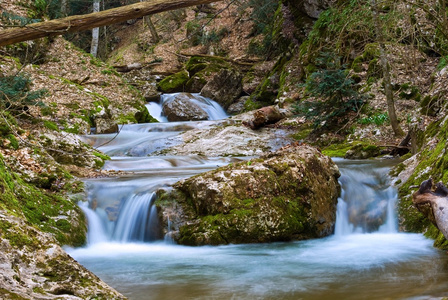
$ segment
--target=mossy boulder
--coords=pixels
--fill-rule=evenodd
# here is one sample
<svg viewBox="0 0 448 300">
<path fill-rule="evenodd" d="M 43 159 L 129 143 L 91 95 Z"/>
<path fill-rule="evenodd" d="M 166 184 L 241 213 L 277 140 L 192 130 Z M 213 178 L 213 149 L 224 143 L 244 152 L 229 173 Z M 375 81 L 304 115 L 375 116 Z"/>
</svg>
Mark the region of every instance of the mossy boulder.
<svg viewBox="0 0 448 300">
<path fill-rule="evenodd" d="M 376 66 L 380 53 L 379 45 L 376 43 L 365 44 L 363 53 L 355 58 L 353 61 L 351 68 L 356 72 L 362 72 L 363 70 L 363 64 L 367 63 L 369 68 L 373 68 L 373 63 L 371 67 L 371 62 L 374 62 L 375 67 Z"/>
<path fill-rule="evenodd" d="M 185 66 L 185 68 L 188 72 L 190 78 L 189 79 L 186 84 L 185 91 L 195 93 L 199 93 L 206 84 L 217 74 L 222 70 L 227 69 L 232 69 L 231 64 L 220 58 L 216 57 L 212 57 L 192 56 L 188 61 Z"/>
<path fill-rule="evenodd" d="M 240 72 L 234 69 L 222 69 L 214 76 L 208 81 L 201 91 L 201 95 L 212 99 L 221 105 L 225 110 L 232 104 L 240 97 L 242 90 L 242 81 L 243 77 Z"/>
<path fill-rule="evenodd" d="M 381 153 L 381 148 L 375 145 L 357 144 L 349 149 L 346 153 L 344 157 L 344 158 L 351 159 L 365 159 L 379 156 Z"/>
<path fill-rule="evenodd" d="M 161 196 L 156 203 L 163 223 L 167 225 L 169 218 L 172 229 L 171 235 L 177 243 L 188 245 L 212 245 L 234 243 L 251 243 L 298 240 L 323 237 L 332 233 L 334 229 L 337 199 L 339 192 L 339 185 L 337 179 L 340 175 L 338 168 L 329 158 L 310 146 L 287 146 L 276 152 L 269 153 L 257 159 L 229 165 L 182 181 L 174 185 L 174 189 L 169 192 L 160 192 Z"/>
<path fill-rule="evenodd" d="M 442 182 L 446 184 L 448 181 L 448 157 L 446 154 L 448 150 L 448 117 L 444 116 L 443 118 L 433 122 L 426 128 L 425 135 L 421 140 L 424 146 L 420 152 L 397 166 L 400 172 L 396 171 L 399 177 L 399 199 L 398 208 L 400 227 L 403 231 L 420 232 L 426 232 L 432 237 L 437 239 L 435 246 L 446 244 L 436 228 L 432 228 L 430 220 L 417 210 L 412 200 L 412 195 L 421 184 L 425 180 L 432 178 L 434 182 Z"/>
<path fill-rule="evenodd" d="M 0 279 L 0 294 L 2 299 L 127 299 L 107 285 L 91 272 L 78 263 L 63 250 L 52 236 L 44 233 L 17 217 L 10 215 L 7 211 L 0 209 L 0 260 L 2 264 L 1 269 L 2 275 Z M 56 223 L 69 227 L 68 222 L 63 222 L 64 218 Z"/>
<path fill-rule="evenodd" d="M 189 79 L 189 75 L 187 71 L 183 70 L 179 72 L 172 75 L 168 76 L 156 84 L 158 88 L 161 92 L 168 93 L 181 92 L 185 91 L 185 86 L 187 82 Z"/>
</svg>

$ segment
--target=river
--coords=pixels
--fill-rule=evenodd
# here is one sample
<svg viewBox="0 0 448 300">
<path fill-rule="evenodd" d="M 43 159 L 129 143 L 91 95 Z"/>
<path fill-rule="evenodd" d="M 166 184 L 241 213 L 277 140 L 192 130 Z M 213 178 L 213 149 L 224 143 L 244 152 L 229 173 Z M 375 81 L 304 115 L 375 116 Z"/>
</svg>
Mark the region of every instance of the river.
<svg viewBox="0 0 448 300">
<path fill-rule="evenodd" d="M 123 175 L 116 178 L 87 180 L 88 201 L 80 203 L 89 220 L 88 244 L 85 248 L 67 249 L 68 253 L 110 285 L 132 300 L 157 299 L 432 299 L 448 295 L 448 262 L 446 254 L 433 248 L 431 241 L 418 234 L 402 233 L 398 231 L 395 203 L 397 199 L 396 190 L 390 186 L 387 173 L 394 160 L 357 161 L 335 160 L 341 171 L 342 194 L 339 198 L 335 234 L 327 238 L 283 243 L 190 247 L 175 245 L 169 240 L 155 240 L 150 228 L 157 226 L 152 205 L 154 190 L 189 176 L 246 158 L 187 156 L 148 156 L 148 154 L 180 142 L 177 135 L 188 127 L 206 126 L 214 121 L 205 122 L 126 125 L 113 141 L 105 144 L 113 135 L 90 136 L 85 138 L 113 157 L 105 164 L 105 169 L 133 171 L 133 175 Z M 370 218 L 377 215 L 381 224 L 372 228 Z M 213 119 L 224 118 L 221 111 Z M 369 217 L 359 217 L 359 210 Z"/>
</svg>

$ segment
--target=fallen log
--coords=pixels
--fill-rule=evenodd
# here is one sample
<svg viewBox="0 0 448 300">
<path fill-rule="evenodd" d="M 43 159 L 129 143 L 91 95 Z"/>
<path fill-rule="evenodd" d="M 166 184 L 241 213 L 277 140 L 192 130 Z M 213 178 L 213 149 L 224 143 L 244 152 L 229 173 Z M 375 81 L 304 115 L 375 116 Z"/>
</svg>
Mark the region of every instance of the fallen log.
<svg viewBox="0 0 448 300">
<path fill-rule="evenodd" d="M 285 118 L 285 116 L 280 110 L 277 106 L 268 106 L 259 109 L 254 112 L 252 118 L 248 121 L 244 121 L 243 124 L 249 127 L 254 130 L 262 127 L 266 125 L 275 123 L 279 121 L 284 118 Z"/>
<path fill-rule="evenodd" d="M 219 56 L 194 53 L 190 53 L 182 52 L 179 54 L 185 57 L 191 57 L 195 56 L 204 58 L 217 59 L 222 60 L 235 64 L 243 66 L 252 67 L 255 63 L 263 61 L 260 59 L 253 59 L 249 61 L 241 61 L 232 59 L 225 57 Z"/>
<path fill-rule="evenodd" d="M 429 179 L 421 183 L 419 190 L 413 194 L 413 202 L 417 209 L 425 215 L 442 233 L 448 240 L 448 188 L 441 182 L 437 183 L 433 192 L 431 187 L 433 186 L 432 179 Z"/>
<path fill-rule="evenodd" d="M 171 10 L 220 1 L 222 0 L 154 0 L 146 2 L 141 2 L 90 14 L 71 16 L 64 18 L 30 24 L 20 27 L 12 28 L 0 31 L 0 46 L 3 46 L 29 40 L 50 36 L 62 35 L 66 33 L 92 29 L 98 27 L 119 23 L 131 19 L 136 19 L 145 16 Z"/>
<path fill-rule="evenodd" d="M 129 72 L 133 70 L 138 70 L 144 68 L 152 67 L 157 65 L 161 65 L 163 63 L 157 62 L 153 62 L 155 63 L 148 63 L 144 64 L 138 63 L 133 63 L 125 65 L 114 65 L 113 67 L 116 71 L 121 73 L 125 73 Z"/>
</svg>

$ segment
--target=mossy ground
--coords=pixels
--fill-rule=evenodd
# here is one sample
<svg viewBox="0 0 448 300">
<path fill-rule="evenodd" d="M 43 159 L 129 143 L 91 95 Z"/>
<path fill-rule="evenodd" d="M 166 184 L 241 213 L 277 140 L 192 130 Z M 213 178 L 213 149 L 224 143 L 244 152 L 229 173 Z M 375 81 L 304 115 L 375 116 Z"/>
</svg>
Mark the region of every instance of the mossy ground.
<svg viewBox="0 0 448 300">
<path fill-rule="evenodd" d="M 24 181 L 7 166 L 2 156 L 0 156 L 0 188 L 2 192 L 0 195 L 0 208 L 6 210 L 12 214 L 19 217 L 23 216 L 29 223 L 43 231 L 53 234 L 60 244 L 76 246 L 82 246 L 85 242 L 86 227 L 84 217 L 77 204 L 68 199 L 67 197 L 57 193 L 37 187 Z M 30 242 L 27 238 L 17 235 L 18 233 L 13 235 L 18 244 L 26 244 Z"/>
<path fill-rule="evenodd" d="M 400 225 L 404 230 L 414 232 L 426 232 L 429 237 L 436 239 L 435 244 L 436 247 L 446 248 L 447 243 L 441 234 L 414 206 L 412 200 L 412 195 L 424 180 L 432 178 L 434 183 L 441 181 L 446 185 L 448 181 L 448 156 L 446 155 L 448 148 L 446 143 L 448 136 L 448 118 L 436 121 L 427 128 L 426 135 L 426 141 L 432 140 L 436 143 L 431 143 L 432 145 L 428 146 L 419 153 L 419 162 L 409 179 L 399 187 L 399 196 L 400 200 L 398 204 L 398 211 L 400 219 Z M 437 131 L 432 131 L 432 128 L 437 128 Z"/>
</svg>

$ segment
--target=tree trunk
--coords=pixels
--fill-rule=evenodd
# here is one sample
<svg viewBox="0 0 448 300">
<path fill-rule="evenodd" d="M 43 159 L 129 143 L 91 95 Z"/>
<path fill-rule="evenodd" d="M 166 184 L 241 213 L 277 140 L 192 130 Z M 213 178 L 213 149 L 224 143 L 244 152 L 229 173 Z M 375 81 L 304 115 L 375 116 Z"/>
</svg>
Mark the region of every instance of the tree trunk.
<svg viewBox="0 0 448 300">
<path fill-rule="evenodd" d="M 20 42 L 44 37 L 61 35 L 70 32 L 76 32 L 118 23 L 131 19 L 140 18 L 144 16 L 191 6 L 221 1 L 223 0 L 154 0 L 150 2 L 142 2 L 107 10 L 101 12 L 84 15 L 72 16 L 60 19 L 26 25 L 22 27 L 8 29 L 0 31 L 0 46 L 3 46 Z"/>
<path fill-rule="evenodd" d="M 413 194 L 413 201 L 419 211 L 423 213 L 442 233 L 448 240 L 448 189 L 440 182 L 436 184 L 436 188 L 434 192 L 432 192 L 432 180 L 428 179 L 422 183 L 418 191 Z M 429 204 L 429 210 L 427 205 Z"/>
<path fill-rule="evenodd" d="M 158 35 L 157 31 L 152 21 L 150 16 L 149 15 L 144 17 L 144 20 L 148 27 L 151 33 L 153 40 L 154 43 L 158 43 L 160 40 L 159 36 Z M 145 0 L 140 0 L 140 2 L 143 2 Z"/>
<path fill-rule="evenodd" d="M 160 40 L 159 36 L 155 27 L 152 21 L 150 16 L 145 16 L 144 18 L 145 22 L 148 26 L 150 30 L 153 40 L 154 43 L 158 43 Z"/>
<path fill-rule="evenodd" d="M 99 41 L 99 27 L 96 27 L 92 29 L 92 36 L 91 49 L 90 53 L 93 57 L 97 57 Z M 93 7 L 93 13 L 98 13 L 100 10 L 100 0 L 94 0 Z"/>
<path fill-rule="evenodd" d="M 67 16 L 68 14 L 68 0 L 62 0 L 61 3 L 61 12 L 62 16 Z"/>
<path fill-rule="evenodd" d="M 382 27 L 378 17 L 378 10 L 376 0 L 371 0 L 371 2 L 373 13 L 373 17 L 375 25 L 375 29 L 379 47 L 380 51 L 380 62 L 383 72 L 383 80 L 388 110 L 389 119 L 393 130 L 396 137 L 403 137 L 404 133 L 400 126 L 396 113 L 394 102 L 393 93 L 391 82 L 390 71 L 390 66 L 387 59 L 384 43 L 384 39 L 382 31 Z"/>
</svg>

